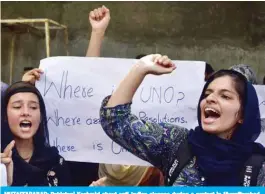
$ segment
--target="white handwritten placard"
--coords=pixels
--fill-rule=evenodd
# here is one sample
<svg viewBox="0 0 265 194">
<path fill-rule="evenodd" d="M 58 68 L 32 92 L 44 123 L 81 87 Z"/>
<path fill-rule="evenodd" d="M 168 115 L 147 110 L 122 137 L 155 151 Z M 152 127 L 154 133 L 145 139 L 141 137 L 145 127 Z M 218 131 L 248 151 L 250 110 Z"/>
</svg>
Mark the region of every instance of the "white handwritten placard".
<svg viewBox="0 0 265 194">
<path fill-rule="evenodd" d="M 134 59 L 95 58 L 79 57 L 54 57 L 41 60 L 40 68 L 45 71 L 40 80 L 36 85 L 44 98 L 46 106 L 51 145 L 57 146 L 60 153 L 68 160 L 75 161 L 108 163 L 125 164 L 138 164 L 147 165 L 147 163 L 134 156 L 113 142 L 104 132 L 101 127 L 99 120 L 99 111 L 102 100 L 108 95 L 112 93 L 115 88 L 126 75 L 137 60 Z M 133 100 L 132 111 L 142 119 L 146 119 L 158 122 L 166 122 L 175 123 L 186 127 L 191 128 L 197 125 L 196 112 L 197 101 L 193 99 L 198 99 L 204 80 L 204 75 L 205 63 L 197 61 L 174 61 L 178 68 L 172 74 L 159 76 L 148 75 L 138 90 Z"/>
<path fill-rule="evenodd" d="M 40 91 L 44 98 L 46 106 L 51 145 L 56 146 L 64 158 L 71 161 L 93 162 L 119 164 L 144 165 L 149 165 L 147 162 L 143 161 L 129 153 L 111 140 L 104 132 L 101 127 L 99 119 L 99 111 L 102 100 L 107 96 L 111 94 L 116 87 L 135 63 L 136 59 L 99 58 L 77 57 L 52 57 L 41 61 L 40 68 L 44 70 L 44 74 L 36 85 Z M 204 78 L 205 62 L 195 61 L 174 61 L 178 68 L 171 74 L 159 76 L 148 75 L 143 82 L 137 91 L 134 97 L 132 107 L 132 113 L 145 120 L 150 120 L 156 122 L 167 122 L 179 125 L 190 129 L 198 125 L 197 120 L 197 103 L 204 84 Z M 257 86 L 261 95 L 259 95 L 260 103 L 265 97 L 260 91 L 265 88 Z M 265 110 L 261 108 L 263 116 Z M 262 137 L 260 141 L 264 141 Z"/>
</svg>

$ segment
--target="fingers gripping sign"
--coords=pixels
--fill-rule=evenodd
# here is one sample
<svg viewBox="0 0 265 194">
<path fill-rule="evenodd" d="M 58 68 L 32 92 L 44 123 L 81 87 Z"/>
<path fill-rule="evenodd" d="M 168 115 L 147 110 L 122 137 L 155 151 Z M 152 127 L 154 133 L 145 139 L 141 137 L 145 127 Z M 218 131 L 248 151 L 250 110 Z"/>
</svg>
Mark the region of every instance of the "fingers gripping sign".
<svg viewBox="0 0 265 194">
<path fill-rule="evenodd" d="M 37 79 L 38 80 L 39 80 L 41 75 L 43 72 L 41 69 L 35 68 L 25 73 L 22 78 L 22 81 L 28 82 L 34 85 Z"/>
</svg>

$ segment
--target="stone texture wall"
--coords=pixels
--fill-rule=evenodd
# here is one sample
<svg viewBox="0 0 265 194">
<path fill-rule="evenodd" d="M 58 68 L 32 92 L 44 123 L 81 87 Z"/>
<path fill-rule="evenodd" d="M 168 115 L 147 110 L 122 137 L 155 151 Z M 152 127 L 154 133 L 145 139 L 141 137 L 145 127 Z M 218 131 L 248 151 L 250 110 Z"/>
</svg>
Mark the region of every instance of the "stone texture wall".
<svg viewBox="0 0 265 194">
<path fill-rule="evenodd" d="M 111 21 L 104 40 L 102 51 L 102 57 L 121 57 L 132 58 L 141 53 L 165 53 L 174 59 L 185 60 L 203 60 L 209 62 L 216 69 L 225 68 L 235 64 L 242 63 L 249 64 L 254 68 L 258 75 L 260 82 L 265 73 L 265 2 L 1 2 L 1 19 L 11 19 L 20 17 L 29 18 L 49 18 L 59 22 L 68 26 L 69 30 L 69 47 L 70 55 L 75 56 L 84 56 L 86 51 L 90 34 L 90 26 L 88 22 L 88 15 L 89 11 L 103 4 L 107 6 L 111 11 Z M 45 57 L 45 40 L 27 33 L 18 35 L 16 41 L 14 77 L 13 81 L 17 81 L 21 79 L 24 67 L 29 66 L 37 67 L 39 64 L 39 60 Z M 11 36 L 10 32 L 2 31 L 1 42 L 1 76 L 3 81 L 8 82 L 9 78 L 9 51 Z M 52 32 L 51 51 L 52 56 L 65 55 L 63 44 L 63 33 L 59 31 Z"/>
</svg>

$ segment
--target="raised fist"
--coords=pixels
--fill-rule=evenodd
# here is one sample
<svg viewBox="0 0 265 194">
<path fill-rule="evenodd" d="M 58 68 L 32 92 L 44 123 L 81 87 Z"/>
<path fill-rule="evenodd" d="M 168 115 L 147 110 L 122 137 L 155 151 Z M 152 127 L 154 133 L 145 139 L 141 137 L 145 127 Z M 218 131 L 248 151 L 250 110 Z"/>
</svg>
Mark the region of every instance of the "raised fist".
<svg viewBox="0 0 265 194">
<path fill-rule="evenodd" d="M 138 61 L 138 65 L 142 68 L 143 68 L 145 73 L 147 74 L 151 74 L 158 75 L 171 73 L 172 71 L 176 69 L 176 67 L 168 57 L 169 56 L 163 56 L 159 54 L 150 54 L 152 55 L 148 55 L 142 58 Z"/>
<path fill-rule="evenodd" d="M 89 13 L 89 21 L 91 25 L 92 29 L 92 30 L 105 32 L 105 31 L 108 26 L 110 19 L 110 12 L 108 8 L 106 8 L 103 4 L 103 6 L 96 9 L 95 9 Z"/>
</svg>

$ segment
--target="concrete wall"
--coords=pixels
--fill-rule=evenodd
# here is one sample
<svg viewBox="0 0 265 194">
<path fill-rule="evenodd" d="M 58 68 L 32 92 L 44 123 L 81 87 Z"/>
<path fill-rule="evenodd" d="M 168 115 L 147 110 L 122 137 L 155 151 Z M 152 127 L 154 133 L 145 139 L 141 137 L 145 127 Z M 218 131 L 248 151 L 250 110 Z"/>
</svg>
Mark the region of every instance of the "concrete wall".
<svg viewBox="0 0 265 194">
<path fill-rule="evenodd" d="M 215 69 L 225 68 L 235 64 L 242 63 L 249 64 L 254 68 L 258 75 L 260 82 L 265 73 L 265 2 L 1 2 L 1 15 L 2 19 L 8 19 L 20 17 L 31 18 L 49 18 L 69 26 L 69 47 L 70 55 L 77 56 L 84 56 L 87 48 L 90 31 L 90 26 L 88 20 L 88 12 L 104 3 L 111 11 L 111 21 L 103 43 L 102 56 L 107 57 L 121 57 L 132 58 L 141 53 L 165 53 L 174 59 L 185 60 L 202 60 L 207 61 L 214 66 Z M 22 34 L 17 36 L 15 58 L 14 81 L 20 80 L 25 66 L 32 66 L 37 67 L 40 59 L 45 57 L 45 40 L 28 34 Z M 9 76 L 9 48 L 11 37 L 10 33 L 2 31 L 1 44 L 1 58 L 2 80 L 8 82 Z M 52 56 L 65 55 L 63 47 L 63 32 L 55 32 L 51 44 Z"/>
</svg>

